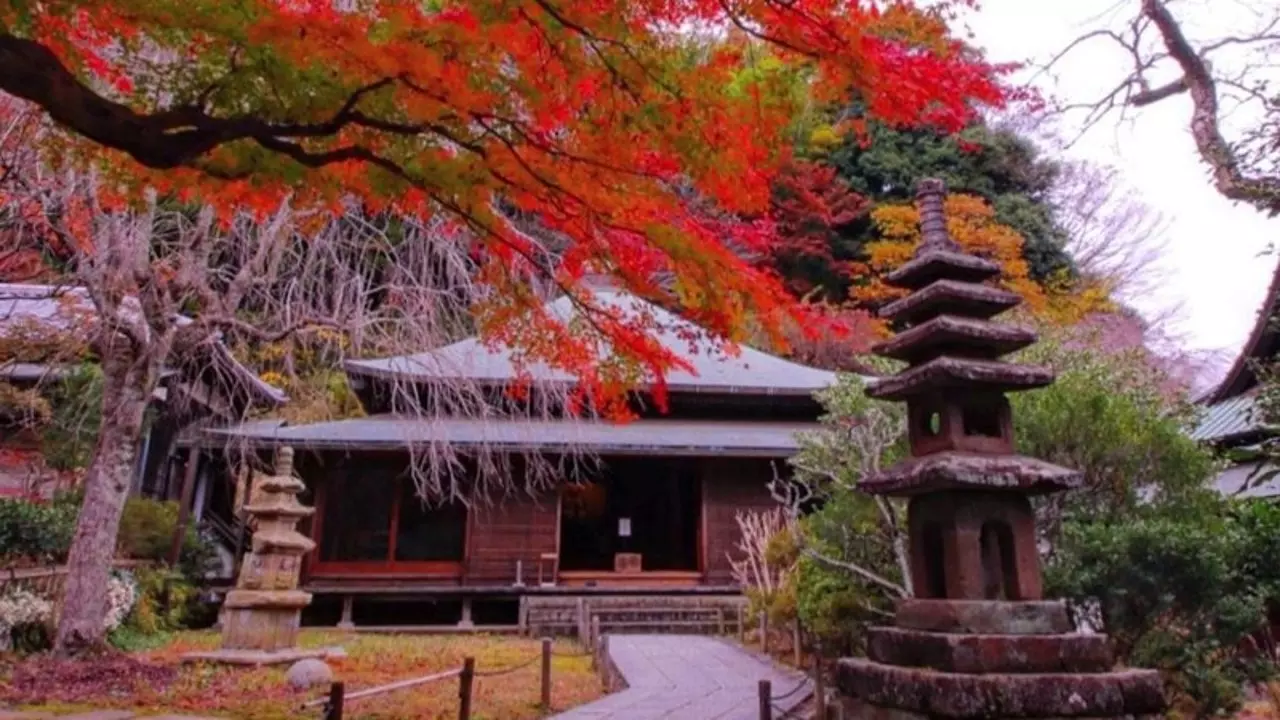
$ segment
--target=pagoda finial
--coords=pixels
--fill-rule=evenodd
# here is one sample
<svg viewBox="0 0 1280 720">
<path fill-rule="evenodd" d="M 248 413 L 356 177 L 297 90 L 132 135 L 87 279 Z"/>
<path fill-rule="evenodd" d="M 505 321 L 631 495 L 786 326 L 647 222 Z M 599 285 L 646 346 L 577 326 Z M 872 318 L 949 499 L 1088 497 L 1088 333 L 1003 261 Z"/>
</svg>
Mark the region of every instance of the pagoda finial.
<svg viewBox="0 0 1280 720">
<path fill-rule="evenodd" d="M 944 211 L 944 203 L 946 192 L 946 183 L 940 178 L 928 178 L 920 181 L 917 186 L 916 199 L 920 216 L 921 242 L 915 253 L 915 257 L 921 257 L 930 253 L 939 251 L 960 252 L 961 248 L 948 234 Z"/>
<path fill-rule="evenodd" d="M 278 477 L 293 477 L 294 451 L 291 446 L 283 446 L 277 451 L 277 455 L 275 463 L 275 470 L 274 474 Z"/>
</svg>

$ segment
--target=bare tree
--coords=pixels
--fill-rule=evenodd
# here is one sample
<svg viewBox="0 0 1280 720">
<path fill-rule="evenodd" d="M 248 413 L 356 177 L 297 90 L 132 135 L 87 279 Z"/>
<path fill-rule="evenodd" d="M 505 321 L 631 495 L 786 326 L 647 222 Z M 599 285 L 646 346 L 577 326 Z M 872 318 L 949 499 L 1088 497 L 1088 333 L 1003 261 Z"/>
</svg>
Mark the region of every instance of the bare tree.
<svg viewBox="0 0 1280 720">
<path fill-rule="evenodd" d="M 737 584 L 757 594 L 767 606 L 780 590 L 785 587 L 794 568 L 794 564 L 782 565 L 770 558 L 770 545 L 775 538 L 785 533 L 794 531 L 794 516 L 788 513 L 786 507 L 763 511 L 735 512 L 735 521 L 741 534 L 737 544 L 738 556 L 728 555 L 733 577 Z"/>
<path fill-rule="evenodd" d="M 1068 239 L 1066 248 L 1083 276 L 1103 284 L 1114 298 L 1125 301 L 1147 296 L 1164 282 L 1166 274 L 1159 261 L 1167 246 L 1168 220 L 1144 202 L 1133 189 L 1125 186 L 1115 169 L 1083 162 L 1062 164 L 1058 179 L 1051 190 L 1049 200 Z"/>
<path fill-rule="evenodd" d="M 1119 50 L 1129 60 L 1127 69 L 1101 96 L 1058 106 L 1059 113 L 1078 115 L 1085 131 L 1111 116 L 1126 117 L 1135 110 L 1186 94 L 1193 105 L 1188 125 L 1202 160 L 1209 166 L 1215 188 L 1227 199 L 1246 202 L 1271 216 L 1280 214 L 1280 93 L 1274 86 L 1280 47 L 1280 7 L 1269 1 L 1235 3 L 1231 9 L 1247 13 L 1253 25 L 1232 33 L 1198 37 L 1192 26 L 1193 5 L 1175 0 L 1128 0 L 1116 6 L 1120 19 L 1113 25 L 1096 28 L 1077 38 L 1046 62 L 1045 70 L 1056 73 L 1068 55 L 1097 51 L 1099 42 Z M 1247 117 L 1243 127 L 1233 130 L 1234 116 Z"/>
<path fill-rule="evenodd" d="M 841 535 L 832 542 L 846 551 L 836 554 L 825 552 L 813 543 L 804 544 L 803 553 L 821 563 L 850 573 L 860 581 L 893 597 L 908 597 L 913 594 L 904 514 L 896 502 L 881 496 L 865 497 L 857 487 L 862 480 L 878 472 L 900 454 L 905 435 L 905 412 L 897 405 L 870 400 L 863 394 L 861 382 L 854 376 L 843 376 L 836 386 L 824 392 L 823 399 L 829 414 L 823 418 L 823 428 L 800 436 L 800 451 L 789 461 L 794 471 L 790 477 L 776 477 L 770 486 L 774 496 L 795 518 L 816 505 L 843 497 L 873 504 L 878 515 L 877 530 L 869 536 L 859 536 L 860 529 L 843 522 L 833 529 Z M 887 547 L 902 581 L 895 581 L 873 561 L 880 559 L 882 547 Z"/>
<path fill-rule="evenodd" d="M 486 286 L 475 279 L 472 237 L 435 219 L 431 212 L 394 216 L 372 214 L 353 204 L 337 217 L 300 212 L 286 203 L 261 216 L 243 212 L 226 219 L 206 207 L 191 207 L 151 195 L 132 205 L 104 206 L 99 177 L 51 168 L 31 154 L 29 142 L 0 144 L 0 249 L 7 253 L 34 252 L 59 257 L 58 284 L 48 294 L 72 297 L 74 306 L 90 308 L 89 343 L 103 371 L 102 421 L 96 449 L 84 482 L 85 495 L 68 561 L 69 569 L 56 643 L 65 653 L 102 642 L 107 579 L 148 403 L 163 372 L 173 369 L 207 377 L 224 398 L 262 390 L 260 383 L 229 367 L 219 345 L 284 342 L 322 332 L 337 335 L 339 352 L 346 357 L 407 355 L 437 348 L 470 333 L 475 304 L 489 298 Z M 405 437 L 420 495 L 431 500 L 483 501 L 510 492 L 532 492 L 563 476 L 580 457 L 569 447 L 555 461 L 528 453 L 516 473 L 512 455 L 485 447 L 456 447 L 448 438 L 418 429 Z M 392 406 L 403 416 L 430 424 L 456 417 L 486 420 L 561 416 L 566 397 L 565 383 L 538 385 L 525 399 L 502 395 L 457 374 L 430 380 L 391 380 Z M 232 436 L 228 452 L 251 452 Z"/>
</svg>

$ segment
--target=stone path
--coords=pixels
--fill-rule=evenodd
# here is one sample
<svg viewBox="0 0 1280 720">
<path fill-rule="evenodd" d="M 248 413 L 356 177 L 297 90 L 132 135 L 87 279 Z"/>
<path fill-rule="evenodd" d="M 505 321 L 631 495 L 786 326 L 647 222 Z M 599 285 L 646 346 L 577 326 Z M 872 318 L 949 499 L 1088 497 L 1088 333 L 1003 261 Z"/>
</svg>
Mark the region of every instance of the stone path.
<svg viewBox="0 0 1280 720">
<path fill-rule="evenodd" d="M 805 700 L 811 690 L 803 677 L 794 671 L 785 670 L 720 639 L 703 636 L 657 635 L 611 635 L 608 640 L 610 657 L 629 685 L 626 689 L 556 716 L 551 720 L 653 720 L 660 718 L 699 720 L 758 720 L 758 681 L 765 679 L 772 681 L 774 698 L 785 695 L 805 682 L 805 687 L 774 703 L 776 718 Z"/>
</svg>

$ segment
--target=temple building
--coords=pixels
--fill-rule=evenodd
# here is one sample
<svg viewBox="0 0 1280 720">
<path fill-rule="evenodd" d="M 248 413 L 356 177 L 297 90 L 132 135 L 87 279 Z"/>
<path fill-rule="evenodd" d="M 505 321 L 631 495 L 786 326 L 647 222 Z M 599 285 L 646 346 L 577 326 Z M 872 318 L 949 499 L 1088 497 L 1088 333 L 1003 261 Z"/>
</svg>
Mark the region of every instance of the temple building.
<svg viewBox="0 0 1280 720">
<path fill-rule="evenodd" d="M 232 527 L 236 498 L 248 496 L 225 461 L 227 444 L 257 449 L 264 458 L 284 445 L 294 449 L 296 473 L 308 485 L 303 500 L 317 512 L 298 528 L 317 545 L 302 562 L 301 589 L 315 596 L 307 621 L 380 626 L 434 622 L 525 624 L 539 605 L 560 609 L 582 597 L 684 596 L 705 606 L 716 598 L 741 602 L 729 560 L 740 540 L 736 513 L 775 506 L 768 484 L 787 469 L 784 460 L 797 450 L 797 433 L 817 428 L 821 408 L 813 393 L 834 383 L 836 375 L 744 347 L 732 356 L 689 341 L 706 333 L 686 320 L 598 280 L 590 285 L 599 305 L 647 315 L 660 328 L 656 337 L 692 369 L 667 374 L 668 410 L 658 413 L 643 388 L 635 394 L 639 418 L 625 423 L 548 416 L 513 418 L 438 417 L 396 412 L 395 396 L 407 392 L 427 393 L 452 377 L 498 393 L 519 379 L 511 351 L 470 338 L 436 350 L 408 356 L 349 361 L 344 368 L 365 409 L 366 417 L 299 425 L 264 420 L 206 434 L 197 442 L 203 461 L 195 516 Z M 575 476 L 547 483 L 531 494 L 517 477 L 516 491 L 489 503 L 423 503 L 418 496 L 413 473 L 416 449 L 443 442 L 465 457 L 468 447 L 506 455 L 511 473 L 522 473 L 529 457 L 552 461 L 576 455 L 591 457 Z M 569 298 L 559 298 L 547 310 L 565 319 L 577 311 Z M 537 383 L 571 383 L 572 378 L 534 367 Z M 547 610 L 566 623 L 579 622 Z"/>
</svg>

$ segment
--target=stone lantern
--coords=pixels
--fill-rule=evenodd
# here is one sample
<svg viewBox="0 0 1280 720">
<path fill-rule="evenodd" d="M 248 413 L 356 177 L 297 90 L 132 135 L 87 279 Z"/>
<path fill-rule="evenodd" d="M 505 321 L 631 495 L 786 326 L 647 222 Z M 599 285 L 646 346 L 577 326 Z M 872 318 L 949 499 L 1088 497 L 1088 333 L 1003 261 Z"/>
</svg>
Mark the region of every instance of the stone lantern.
<svg viewBox="0 0 1280 720">
<path fill-rule="evenodd" d="M 938 718 L 1096 718 L 1156 715 L 1165 707 L 1158 673 L 1144 670 L 1113 671 L 1113 656 L 1106 636 L 1076 634 L 1063 603 L 1044 601 L 1032 496 L 1078 486 L 1080 473 L 1014 452 L 1012 411 L 1005 393 L 1051 385 L 1054 375 L 1046 368 L 1002 362 L 1001 356 L 1033 344 L 1034 332 L 991 319 L 1021 302 L 1017 295 L 983 283 L 1000 275 L 999 265 L 964 252 L 948 235 L 943 210 L 945 187 L 940 180 L 924 180 L 917 190 L 922 239 L 913 259 L 888 276 L 888 281 L 911 292 L 881 310 L 901 331 L 874 349 L 878 354 L 906 362 L 907 370 L 869 385 L 868 396 L 907 403 L 911 457 L 860 484 L 864 492 L 906 499 L 913 598 L 899 601 L 894 626 L 870 629 L 869 658 L 841 660 L 837 682 L 856 717 L 871 720 L 919 720 Z"/>
<path fill-rule="evenodd" d="M 326 655 L 327 650 L 298 650 L 296 646 L 301 610 L 310 603 L 311 594 L 298 589 L 301 558 L 314 548 L 314 541 L 295 530 L 297 522 L 313 514 L 315 509 L 299 504 L 296 495 L 306 489 L 304 483 L 294 475 L 292 447 L 279 448 L 273 474 L 256 476 L 253 486 L 256 491 L 244 509 L 254 528 L 250 551 L 243 560 L 235 588 L 228 593 L 222 608 L 222 648 L 216 651 L 188 654 L 187 660 L 208 660 L 242 664 L 264 664 L 290 662 L 303 658 Z"/>
</svg>

